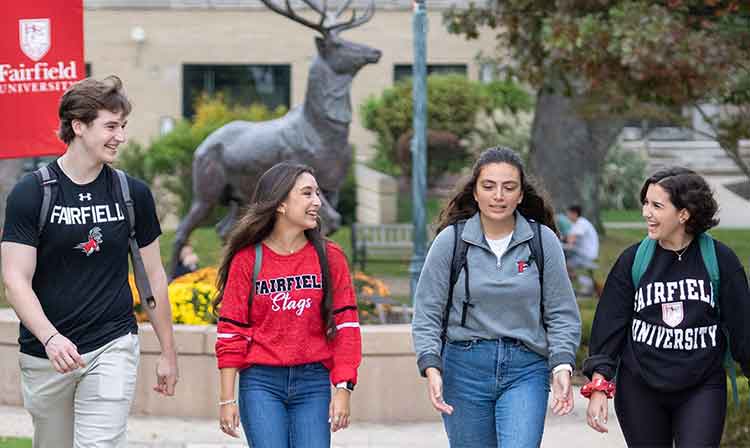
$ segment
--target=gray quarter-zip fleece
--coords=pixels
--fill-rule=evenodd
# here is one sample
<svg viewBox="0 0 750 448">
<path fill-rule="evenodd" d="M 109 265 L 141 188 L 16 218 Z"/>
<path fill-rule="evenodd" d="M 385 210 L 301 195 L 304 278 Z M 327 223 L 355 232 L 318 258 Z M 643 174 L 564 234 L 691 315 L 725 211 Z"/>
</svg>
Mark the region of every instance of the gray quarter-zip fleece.
<svg viewBox="0 0 750 448">
<path fill-rule="evenodd" d="M 547 358 L 550 369 L 566 362 L 574 367 L 576 351 L 580 341 L 581 323 L 576 299 L 566 270 L 564 254 L 558 238 L 550 228 L 541 225 L 541 234 L 544 253 L 544 316 L 541 315 L 539 271 L 535 260 L 531 260 L 529 243 L 533 236 L 531 225 L 520 213 L 516 212 L 516 222 L 511 241 L 498 266 L 497 259 L 487 243 L 478 212 L 466 222 L 461 237 L 468 245 L 467 259 L 472 307 L 468 308 L 465 326 L 461 326 L 461 315 L 466 294 L 464 277 L 467 271 L 462 270 L 454 287 L 453 300 L 447 332 L 448 341 L 462 341 L 508 337 L 518 339 L 529 349 Z M 434 367 L 442 370 L 441 353 L 441 338 L 442 318 L 446 306 L 454 242 L 454 226 L 449 226 L 438 234 L 429 250 L 416 290 L 412 334 L 420 372 L 424 375 L 425 368 Z M 530 262 L 521 269 L 519 262 Z"/>
</svg>

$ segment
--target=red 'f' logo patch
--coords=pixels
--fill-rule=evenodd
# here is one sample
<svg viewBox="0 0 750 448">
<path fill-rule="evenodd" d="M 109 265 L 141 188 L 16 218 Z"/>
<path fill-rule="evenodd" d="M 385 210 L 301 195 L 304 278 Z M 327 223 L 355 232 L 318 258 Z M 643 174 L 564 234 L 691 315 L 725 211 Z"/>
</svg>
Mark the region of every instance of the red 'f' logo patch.
<svg viewBox="0 0 750 448">
<path fill-rule="evenodd" d="M 527 261 L 519 261 L 517 262 L 518 272 L 519 274 L 524 272 L 525 270 L 529 265 Z"/>
</svg>

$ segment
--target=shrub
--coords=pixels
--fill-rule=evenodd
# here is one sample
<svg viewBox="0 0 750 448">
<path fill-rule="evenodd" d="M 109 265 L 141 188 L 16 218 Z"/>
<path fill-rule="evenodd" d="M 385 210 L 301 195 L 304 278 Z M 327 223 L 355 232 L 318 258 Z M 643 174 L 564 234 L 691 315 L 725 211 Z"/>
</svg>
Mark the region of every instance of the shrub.
<svg viewBox="0 0 750 448">
<path fill-rule="evenodd" d="M 639 195 L 642 184 L 645 179 L 645 173 L 647 162 L 639 152 L 631 151 L 616 146 L 608 152 L 602 172 L 602 181 L 599 188 L 600 208 L 605 209 L 639 209 L 641 205 Z"/>
<path fill-rule="evenodd" d="M 179 277 L 169 284 L 168 291 L 172 314 L 172 322 L 178 324 L 199 325 L 216 324 L 216 318 L 213 312 L 213 299 L 217 292 L 215 287 L 217 272 L 216 268 L 211 267 L 201 269 L 189 274 Z M 134 308 L 137 320 L 142 323 L 148 321 L 148 316 L 145 311 L 136 288 L 132 273 L 129 277 L 129 282 L 134 300 Z"/>
<path fill-rule="evenodd" d="M 461 141 L 468 139 L 478 130 L 477 123 L 480 111 L 492 119 L 494 110 L 503 110 L 512 114 L 531 108 L 530 96 L 517 85 L 511 82 L 497 82 L 482 84 L 460 75 L 431 75 L 427 81 L 427 128 L 451 134 Z M 407 175 L 410 171 L 410 157 L 399 157 L 397 141 L 412 129 L 412 79 L 405 79 L 386 89 L 378 96 L 371 96 L 359 107 L 364 127 L 376 133 L 375 154 L 371 167 L 392 175 Z M 428 146 L 428 170 L 430 177 L 447 172 L 457 172 L 465 166 L 471 149 L 465 143 L 459 146 L 442 144 L 446 139 L 440 139 L 437 144 Z"/>
</svg>

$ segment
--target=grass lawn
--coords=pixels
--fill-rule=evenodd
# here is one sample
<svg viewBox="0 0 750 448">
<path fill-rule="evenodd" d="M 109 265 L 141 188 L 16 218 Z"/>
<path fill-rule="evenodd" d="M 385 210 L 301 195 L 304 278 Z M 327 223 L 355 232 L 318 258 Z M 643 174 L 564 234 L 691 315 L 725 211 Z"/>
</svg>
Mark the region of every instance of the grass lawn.
<svg viewBox="0 0 750 448">
<path fill-rule="evenodd" d="M 0 448 L 32 448 L 32 440 L 27 438 L 0 437 Z"/>
<path fill-rule="evenodd" d="M 633 210 L 603 210 L 601 216 L 602 222 L 642 222 L 643 220 L 642 213 L 640 209 Z"/>
</svg>

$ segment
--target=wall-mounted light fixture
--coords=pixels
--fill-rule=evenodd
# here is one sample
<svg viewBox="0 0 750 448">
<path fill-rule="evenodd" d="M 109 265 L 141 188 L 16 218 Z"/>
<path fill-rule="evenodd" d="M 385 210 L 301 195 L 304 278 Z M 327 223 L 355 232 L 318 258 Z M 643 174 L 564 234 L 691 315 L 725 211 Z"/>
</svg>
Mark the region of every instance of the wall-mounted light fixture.
<svg viewBox="0 0 750 448">
<path fill-rule="evenodd" d="M 146 34 L 144 28 L 138 25 L 131 27 L 130 34 L 130 38 L 136 45 L 135 66 L 139 67 L 141 63 L 141 56 L 142 48 L 145 42 L 146 38 Z"/>
</svg>

